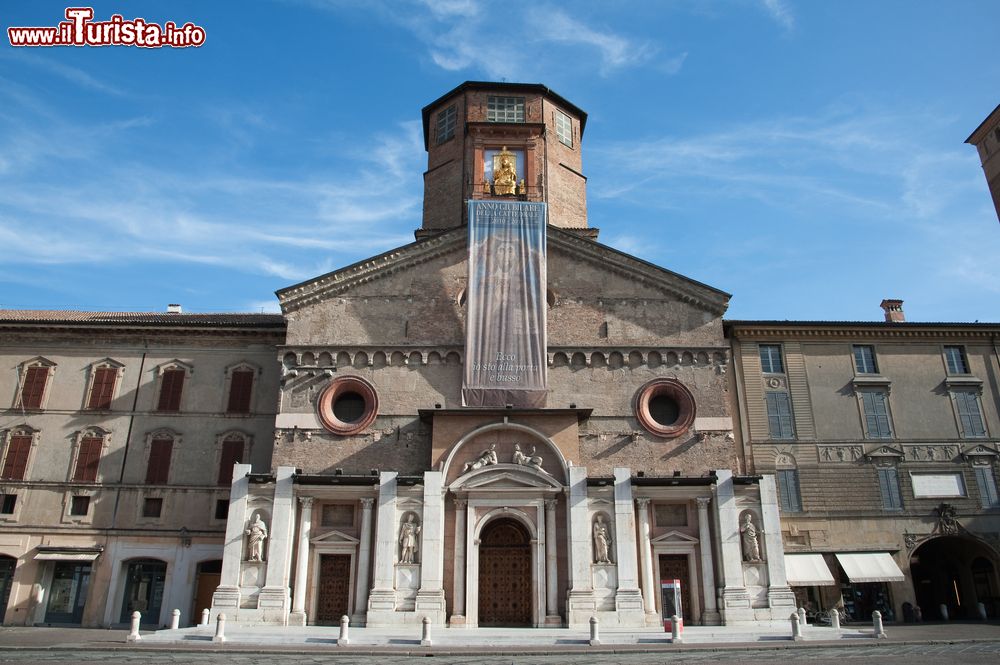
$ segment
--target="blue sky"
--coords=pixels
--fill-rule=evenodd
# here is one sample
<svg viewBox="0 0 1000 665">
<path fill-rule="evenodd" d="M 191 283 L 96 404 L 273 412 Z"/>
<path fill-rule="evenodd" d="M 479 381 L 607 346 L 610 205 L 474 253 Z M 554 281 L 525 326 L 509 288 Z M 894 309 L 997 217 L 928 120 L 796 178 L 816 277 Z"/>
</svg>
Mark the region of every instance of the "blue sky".
<svg viewBox="0 0 1000 665">
<path fill-rule="evenodd" d="M 590 113 L 583 145 L 590 220 L 603 242 L 733 294 L 728 318 L 878 320 L 882 297 L 902 297 L 909 321 L 1000 321 L 1000 229 L 975 150 L 962 142 L 1000 100 L 1000 61 L 996 58 L 1000 5 L 996 0 L 916 1 L 677 0 L 670 2 L 540 2 L 265 0 L 254 2 L 94 2 L 96 20 L 118 13 L 156 23 L 189 21 L 206 28 L 206 45 L 188 49 L 89 48 L 13 49 L 5 38 L 8 25 L 55 26 L 67 4 L 37 0 L 0 5 L 0 248 L 0 308 L 158 310 L 177 301 L 188 311 L 275 311 L 274 290 L 411 241 L 420 223 L 424 154 L 420 136 L 419 109 L 466 79 L 542 82 Z"/>
</svg>

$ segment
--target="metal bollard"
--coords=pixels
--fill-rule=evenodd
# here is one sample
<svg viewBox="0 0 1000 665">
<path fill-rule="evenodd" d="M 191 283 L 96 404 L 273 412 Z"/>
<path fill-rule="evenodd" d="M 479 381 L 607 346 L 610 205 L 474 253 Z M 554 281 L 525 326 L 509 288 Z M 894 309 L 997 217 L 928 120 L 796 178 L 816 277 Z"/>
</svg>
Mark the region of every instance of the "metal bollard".
<svg viewBox="0 0 1000 665">
<path fill-rule="evenodd" d="M 346 615 L 342 615 L 340 623 L 340 630 L 337 644 L 343 646 L 349 645 L 350 641 L 349 638 L 349 617 Z"/>
<path fill-rule="evenodd" d="M 681 635 L 681 618 L 675 614 L 671 618 L 671 643 L 683 643 L 683 639 Z"/>
<path fill-rule="evenodd" d="M 948 608 L 946 604 L 939 604 L 939 611 L 943 621 L 949 621 L 949 615 Z"/>
<path fill-rule="evenodd" d="M 172 611 L 172 615 L 170 627 L 171 630 L 175 630 L 179 629 L 180 615 L 181 613 L 179 609 L 175 609 Z"/>
<path fill-rule="evenodd" d="M 872 615 L 873 627 L 873 637 L 877 639 L 882 638 L 886 638 L 887 636 L 884 630 L 882 618 L 882 614 L 878 611 L 874 611 Z"/>
<path fill-rule="evenodd" d="M 803 640 L 801 628 L 799 621 L 799 616 L 797 612 L 793 612 L 790 616 L 791 632 L 792 632 L 791 639 L 794 641 L 799 641 Z"/>
<path fill-rule="evenodd" d="M 797 612 L 799 619 L 800 626 L 804 629 L 807 625 L 806 612 L 804 608 L 800 607 Z"/>
<path fill-rule="evenodd" d="M 212 642 L 219 643 L 223 643 L 227 641 L 224 633 L 225 629 L 226 617 L 225 613 L 220 613 L 217 617 L 216 631 Z"/>
<path fill-rule="evenodd" d="M 831 623 L 831 627 L 835 630 L 840 630 L 840 612 L 835 608 L 830 610 L 829 615 Z"/>
<path fill-rule="evenodd" d="M 141 636 L 139 632 L 139 629 L 141 621 L 141 615 L 139 611 L 134 611 L 131 616 L 130 631 L 126 639 L 128 643 L 141 641 Z"/>
<path fill-rule="evenodd" d="M 206 607 L 202 612 L 201 617 L 201 621 L 200 626 L 209 626 L 210 614 L 210 610 Z"/>
<path fill-rule="evenodd" d="M 421 646 L 432 646 L 431 631 L 431 622 L 430 618 L 425 616 L 422 620 L 422 627 Z"/>
<path fill-rule="evenodd" d="M 981 620 L 986 621 L 988 617 L 986 608 L 984 603 L 978 601 L 977 605 L 977 609 L 978 615 Z"/>
<path fill-rule="evenodd" d="M 598 622 L 598 619 L 594 615 L 590 619 L 590 646 L 596 646 L 600 645 Z"/>
</svg>

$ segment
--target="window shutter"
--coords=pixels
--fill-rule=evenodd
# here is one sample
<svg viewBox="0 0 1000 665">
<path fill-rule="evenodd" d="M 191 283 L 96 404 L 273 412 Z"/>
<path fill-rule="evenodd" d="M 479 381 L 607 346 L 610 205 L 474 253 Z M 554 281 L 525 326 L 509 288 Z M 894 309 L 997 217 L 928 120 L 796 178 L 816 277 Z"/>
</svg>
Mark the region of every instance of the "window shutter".
<svg viewBox="0 0 1000 665">
<path fill-rule="evenodd" d="M 988 467 L 976 467 L 975 472 L 980 492 L 981 503 L 983 508 L 990 508 L 997 507 L 998 503 L 998 497 L 995 479 L 992 468 Z"/>
<path fill-rule="evenodd" d="M 802 511 L 797 470 L 791 469 L 778 470 L 778 483 L 781 508 L 788 512 L 798 512 Z"/>
<path fill-rule="evenodd" d="M 897 511 L 902 509 L 902 503 L 897 470 L 893 468 L 877 469 L 880 491 L 884 509 L 888 510 Z"/>
<path fill-rule="evenodd" d="M 241 439 L 228 439 L 223 441 L 217 485 L 230 485 L 232 481 L 233 465 L 238 463 L 242 463 L 243 459 L 244 441 Z"/>
<path fill-rule="evenodd" d="M 21 397 L 21 407 L 28 409 L 37 409 L 41 408 L 42 399 L 49 370 L 47 367 L 32 367 L 27 370 L 22 388 Z"/>
<path fill-rule="evenodd" d="M 151 443 L 146 479 L 146 484 L 166 484 L 168 481 L 172 450 L 173 441 L 170 439 L 154 439 Z"/>
<path fill-rule="evenodd" d="M 985 428 L 983 423 L 978 401 L 978 397 L 975 393 L 967 391 L 960 391 L 955 393 L 956 402 L 962 429 L 962 435 L 966 437 L 982 437 L 986 435 Z"/>
<path fill-rule="evenodd" d="M 10 438 L 2 472 L 0 475 L 3 479 L 14 480 L 24 480 L 28 457 L 30 451 L 32 436 L 15 435 Z"/>
<path fill-rule="evenodd" d="M 103 445 L 103 439 L 94 437 L 87 437 L 82 440 L 80 445 L 75 472 L 73 478 L 74 481 L 85 482 L 96 482 L 97 476 L 101 450 Z"/>
<path fill-rule="evenodd" d="M 117 376 L 117 370 L 113 368 L 99 368 L 95 370 L 93 384 L 88 405 L 89 409 L 110 409 L 115 383 Z"/>
<path fill-rule="evenodd" d="M 251 370 L 239 370 L 233 372 L 231 378 L 229 400 L 227 410 L 230 413 L 249 413 L 250 409 L 254 372 Z"/>
<path fill-rule="evenodd" d="M 789 398 L 787 393 L 781 392 L 767 392 L 766 396 L 770 439 L 790 439 L 795 437 Z"/>
<path fill-rule="evenodd" d="M 158 411 L 179 411 L 181 396 L 186 371 L 174 369 L 163 372 L 161 380 L 161 386 L 158 407 Z"/>
</svg>

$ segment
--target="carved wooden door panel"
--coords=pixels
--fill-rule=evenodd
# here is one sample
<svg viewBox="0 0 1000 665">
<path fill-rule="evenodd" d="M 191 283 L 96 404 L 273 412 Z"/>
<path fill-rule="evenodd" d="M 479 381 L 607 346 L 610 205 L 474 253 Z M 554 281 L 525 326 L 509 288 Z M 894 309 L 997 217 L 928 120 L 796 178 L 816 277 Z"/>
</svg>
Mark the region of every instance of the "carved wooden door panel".
<svg viewBox="0 0 1000 665">
<path fill-rule="evenodd" d="M 348 614 L 351 572 L 351 555 L 329 554 L 322 554 L 320 560 L 317 611 L 315 622 L 325 624 L 338 624 L 342 616 Z"/>
<path fill-rule="evenodd" d="M 693 609 L 690 603 L 691 590 L 687 555 L 670 555 L 660 554 L 659 559 L 659 575 L 661 580 L 668 580 L 679 579 L 681 583 L 681 598 L 683 615 L 681 618 L 690 623 L 694 623 L 699 618 L 692 615 Z"/>
<path fill-rule="evenodd" d="M 532 624 L 532 585 L 530 539 L 522 526 L 510 520 L 499 520 L 485 528 L 480 541 L 479 572 L 479 626 L 523 626 Z"/>
</svg>

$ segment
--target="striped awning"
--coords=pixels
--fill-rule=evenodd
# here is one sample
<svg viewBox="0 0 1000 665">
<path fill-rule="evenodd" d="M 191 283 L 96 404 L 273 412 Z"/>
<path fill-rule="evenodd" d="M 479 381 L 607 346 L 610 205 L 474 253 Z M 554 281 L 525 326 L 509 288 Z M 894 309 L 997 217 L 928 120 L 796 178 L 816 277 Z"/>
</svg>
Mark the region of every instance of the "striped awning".
<svg viewBox="0 0 1000 665">
<path fill-rule="evenodd" d="M 784 554 L 787 581 L 790 586 L 828 586 L 837 584 L 825 561 L 822 554 Z"/>
<path fill-rule="evenodd" d="M 889 552 L 868 552 L 864 553 L 836 553 L 837 558 L 851 582 L 857 583 L 876 582 L 900 582 L 905 580 L 904 576 Z"/>
</svg>

